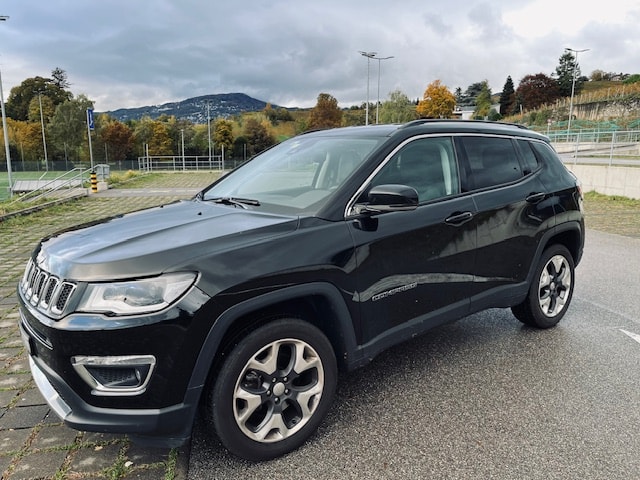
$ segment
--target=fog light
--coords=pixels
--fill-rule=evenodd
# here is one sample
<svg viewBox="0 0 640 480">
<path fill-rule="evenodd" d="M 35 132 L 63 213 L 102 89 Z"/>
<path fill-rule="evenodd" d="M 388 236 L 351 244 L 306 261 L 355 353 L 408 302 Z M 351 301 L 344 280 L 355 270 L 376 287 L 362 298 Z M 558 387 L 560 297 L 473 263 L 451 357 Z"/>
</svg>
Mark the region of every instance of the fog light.
<svg viewBox="0 0 640 480">
<path fill-rule="evenodd" d="M 127 356 L 75 356 L 71 358 L 72 365 L 78 374 L 92 389 L 92 394 L 99 396 L 127 396 L 140 395 L 145 391 L 154 369 L 156 362 L 155 356 L 150 355 L 129 355 Z"/>
</svg>

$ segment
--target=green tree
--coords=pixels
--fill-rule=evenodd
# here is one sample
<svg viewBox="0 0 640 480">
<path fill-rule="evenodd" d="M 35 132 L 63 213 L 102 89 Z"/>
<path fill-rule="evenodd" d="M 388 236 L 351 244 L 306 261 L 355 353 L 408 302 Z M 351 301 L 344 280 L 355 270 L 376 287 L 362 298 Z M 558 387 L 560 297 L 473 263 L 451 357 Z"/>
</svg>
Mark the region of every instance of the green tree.
<svg viewBox="0 0 640 480">
<path fill-rule="evenodd" d="M 491 91 L 487 80 L 482 82 L 482 89 L 478 94 L 476 98 L 476 107 L 474 111 L 474 118 L 483 119 L 487 119 L 491 111 L 492 103 L 491 95 Z"/>
<path fill-rule="evenodd" d="M 416 109 L 412 102 L 408 97 L 408 96 L 399 90 L 391 92 L 388 100 L 382 103 L 380 107 L 380 121 L 383 123 L 402 123 L 417 119 Z"/>
<path fill-rule="evenodd" d="M 66 71 L 58 67 L 57 67 L 51 72 L 52 81 L 56 86 L 63 90 L 67 90 L 70 86 L 70 85 Z"/>
<path fill-rule="evenodd" d="M 76 158 L 79 158 L 80 150 L 87 142 L 86 110 L 93 107 L 93 102 L 84 95 L 79 95 L 77 98 L 65 101 L 57 106 L 48 128 L 48 133 L 47 144 L 51 143 L 56 149 L 58 153 L 64 152 L 68 148 L 76 152 Z"/>
<path fill-rule="evenodd" d="M 321 129 L 332 128 L 341 126 L 342 120 L 342 111 L 339 109 L 337 100 L 329 94 L 325 93 L 320 93 L 318 97 L 316 106 L 311 110 L 309 118 L 309 129 Z"/>
<path fill-rule="evenodd" d="M 43 149 L 41 128 L 39 123 L 35 123 L 23 121 L 18 121 L 8 118 L 7 123 L 8 134 L 11 151 L 12 165 L 20 164 L 23 168 L 26 162 L 32 162 L 39 161 L 42 157 Z M 0 158 L 4 163 L 1 165 L 6 165 L 6 161 L 5 148 L 0 148 Z M 1 123 L 0 125 L 0 139 L 4 138 Z"/>
<path fill-rule="evenodd" d="M 57 106 L 73 98 L 71 92 L 67 91 L 54 82 L 54 80 L 37 76 L 25 80 L 18 86 L 12 88 L 6 103 L 6 112 L 7 116 L 16 120 L 27 121 L 29 116 L 29 107 L 34 97 L 38 97 L 39 92 L 43 97 L 47 97 Z"/>
<path fill-rule="evenodd" d="M 234 142 L 233 139 L 233 124 L 229 120 L 221 119 L 217 119 L 214 125 L 214 141 L 216 149 L 221 149 L 223 145 L 226 151 L 229 151 L 232 147 Z"/>
<path fill-rule="evenodd" d="M 636 83 L 640 82 L 640 74 L 632 74 L 623 81 L 624 84 L 629 84 Z"/>
<path fill-rule="evenodd" d="M 40 104 L 42 107 L 42 118 L 46 125 L 55 113 L 56 106 L 48 96 L 44 95 L 36 95 L 31 100 L 28 107 L 28 115 L 27 120 L 30 122 L 35 122 L 40 123 L 41 119 Z"/>
<path fill-rule="evenodd" d="M 107 146 L 107 150 L 109 153 L 109 161 L 118 162 L 127 159 L 133 150 L 134 142 L 134 136 L 132 130 L 120 121 L 109 119 L 100 128 L 99 136 L 102 143 Z"/>
<path fill-rule="evenodd" d="M 482 90 L 484 82 L 477 82 L 469 85 L 465 92 L 461 95 L 457 101 L 457 104 L 461 106 L 472 106 L 476 105 L 476 99 L 479 94 Z"/>
<path fill-rule="evenodd" d="M 276 143 L 274 138 L 268 131 L 266 127 L 255 118 L 250 118 L 245 122 L 244 131 L 244 135 L 247 145 L 247 154 L 251 157 L 270 147 Z"/>
<path fill-rule="evenodd" d="M 528 75 L 522 78 L 516 91 L 516 96 L 522 107 L 530 110 L 535 109 L 543 105 L 552 103 L 560 97 L 557 82 L 552 78 L 542 73 L 532 75 Z"/>
<path fill-rule="evenodd" d="M 515 90 L 513 81 L 511 77 L 512 76 L 508 76 L 503 87 L 500 97 L 500 104 L 499 115 L 504 116 L 512 113 L 515 105 Z"/>
<path fill-rule="evenodd" d="M 148 142 L 149 155 L 171 155 L 177 152 L 174 148 L 175 143 L 171 137 L 169 127 L 166 123 L 155 119 L 151 124 L 151 136 Z"/>
<path fill-rule="evenodd" d="M 442 85 L 439 79 L 429 84 L 424 93 L 423 98 L 416 107 L 417 114 L 422 118 L 451 118 L 456 104 L 455 96 L 450 92 L 446 86 Z"/>
<path fill-rule="evenodd" d="M 575 88 L 574 92 L 576 95 L 582 91 L 584 80 L 581 76 L 580 68 L 572 52 L 566 50 L 559 60 L 559 64 L 556 68 L 555 74 L 558 90 L 558 94 L 562 97 L 569 97 L 572 91 L 574 75 L 575 75 Z"/>
</svg>

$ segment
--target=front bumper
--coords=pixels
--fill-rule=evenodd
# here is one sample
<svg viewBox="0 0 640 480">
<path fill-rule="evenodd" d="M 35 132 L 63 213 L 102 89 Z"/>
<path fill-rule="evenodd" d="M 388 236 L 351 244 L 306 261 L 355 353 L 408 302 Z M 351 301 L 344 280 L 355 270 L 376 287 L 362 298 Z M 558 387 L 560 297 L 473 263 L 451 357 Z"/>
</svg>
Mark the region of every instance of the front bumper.
<svg viewBox="0 0 640 480">
<path fill-rule="evenodd" d="M 58 375 L 33 356 L 29 355 L 30 368 L 36 385 L 52 410 L 70 427 L 74 429 L 106 433 L 127 433 L 132 440 L 140 445 L 171 448 L 183 445 L 190 438 L 192 423 L 185 419 L 193 419 L 199 398 L 199 391 L 188 392 L 184 403 L 160 409 L 115 409 L 96 407 L 88 404 L 75 394 Z"/>
<path fill-rule="evenodd" d="M 180 360 L 187 356 L 175 353 L 185 346 L 182 340 L 190 337 L 181 320 L 188 325 L 193 316 L 182 308 L 175 308 L 176 315 L 184 314 L 186 316 L 144 326 L 137 329 L 79 331 L 60 328 L 59 322 L 49 322 L 27 305 L 20 296 L 20 330 L 29 358 L 30 367 L 35 383 L 50 407 L 69 427 L 79 430 L 106 433 L 127 434 L 131 440 L 141 445 L 163 447 L 179 447 L 189 439 L 203 384 L 189 385 L 190 374 L 193 367 L 189 365 L 176 368 Z M 158 357 L 163 361 L 164 370 L 157 369 L 154 374 L 155 385 L 148 388 L 145 382 L 139 392 L 124 388 L 121 394 L 113 395 L 113 391 L 103 392 L 83 380 L 72 360 L 75 354 L 86 354 L 90 352 L 102 356 L 152 352 L 149 356 Z M 188 350 L 199 351 L 197 347 Z M 200 303 L 191 301 L 195 306 Z"/>
</svg>

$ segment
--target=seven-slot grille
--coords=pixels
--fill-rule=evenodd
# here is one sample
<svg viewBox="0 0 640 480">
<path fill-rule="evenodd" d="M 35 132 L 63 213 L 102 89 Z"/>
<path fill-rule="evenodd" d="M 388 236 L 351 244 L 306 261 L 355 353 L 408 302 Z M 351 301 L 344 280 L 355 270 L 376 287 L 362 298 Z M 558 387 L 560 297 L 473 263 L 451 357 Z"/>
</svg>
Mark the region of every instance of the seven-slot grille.
<svg viewBox="0 0 640 480">
<path fill-rule="evenodd" d="M 52 316 L 59 317 L 63 314 L 68 303 L 76 287 L 74 283 L 68 282 L 60 279 L 37 267 L 31 259 L 26 268 L 21 284 L 21 290 L 25 299 L 39 310 Z"/>
</svg>

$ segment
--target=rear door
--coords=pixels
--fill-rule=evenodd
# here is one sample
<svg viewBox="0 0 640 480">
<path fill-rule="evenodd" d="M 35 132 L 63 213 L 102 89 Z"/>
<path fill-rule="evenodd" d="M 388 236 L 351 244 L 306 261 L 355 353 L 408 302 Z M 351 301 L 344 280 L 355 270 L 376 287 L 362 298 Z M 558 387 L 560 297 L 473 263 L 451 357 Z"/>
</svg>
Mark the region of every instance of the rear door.
<svg viewBox="0 0 640 480">
<path fill-rule="evenodd" d="M 539 167 L 527 141 L 495 136 L 461 136 L 456 138 L 456 145 L 460 159 L 464 164 L 466 173 L 463 184 L 471 193 L 477 209 L 478 255 L 475 270 L 474 300 L 482 307 L 508 305 L 510 296 L 516 295 L 526 286 L 525 281 L 542 234 L 548 228 L 547 223 L 553 216 L 544 187 L 539 178 Z"/>
</svg>

